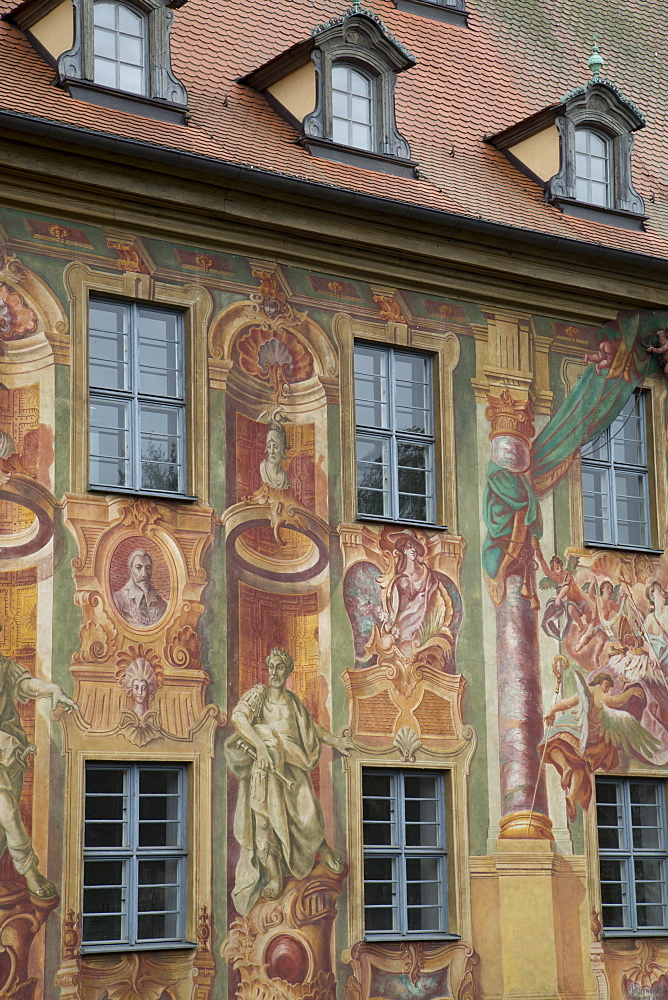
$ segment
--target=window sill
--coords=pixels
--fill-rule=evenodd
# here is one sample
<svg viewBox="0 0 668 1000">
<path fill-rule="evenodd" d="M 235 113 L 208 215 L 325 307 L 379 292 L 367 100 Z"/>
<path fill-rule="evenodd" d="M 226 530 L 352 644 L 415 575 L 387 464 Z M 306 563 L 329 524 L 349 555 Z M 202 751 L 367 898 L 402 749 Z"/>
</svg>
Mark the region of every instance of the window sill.
<svg viewBox="0 0 668 1000">
<path fill-rule="evenodd" d="M 566 215 L 572 216 L 621 228 L 632 230 L 645 231 L 644 220 L 649 217 L 610 207 L 600 207 L 581 202 L 574 199 L 556 198 L 552 203 Z"/>
<path fill-rule="evenodd" d="M 330 140 L 306 136 L 301 140 L 311 154 L 317 156 L 345 164 L 383 172 L 412 179 L 417 178 L 417 165 L 414 161 L 391 156 L 386 154 L 370 152 L 335 143 Z"/>
<path fill-rule="evenodd" d="M 192 949 L 197 947 L 196 942 L 187 941 L 183 942 L 172 942 L 157 941 L 153 942 L 143 942 L 139 944 L 132 945 L 120 943 L 106 944 L 81 944 L 78 951 L 82 954 L 132 952 L 143 952 L 161 950 L 177 950 Z"/>
<path fill-rule="evenodd" d="M 85 80 L 76 80 L 66 79 L 62 84 L 71 97 L 90 103 L 174 124 L 186 125 L 188 121 L 188 107 L 171 104 L 170 102 L 110 89 Z"/>
<path fill-rule="evenodd" d="M 466 10 L 440 3 L 436 0 L 394 0 L 395 7 L 402 11 L 426 17 L 441 22 L 468 27 L 468 14 Z"/>
<path fill-rule="evenodd" d="M 425 530 L 430 530 L 444 532 L 449 530 L 447 526 L 434 523 L 414 520 L 410 520 L 394 519 L 386 517 L 378 517 L 371 515 L 358 514 L 354 517 L 357 522 L 365 523 L 367 522 L 377 524 L 397 525 L 403 527 L 416 527 Z"/>
<path fill-rule="evenodd" d="M 655 938 L 660 937 L 668 938 L 668 928 L 663 929 L 645 929 L 637 931 L 627 931 L 604 930 L 601 934 L 601 938 L 606 939 L 625 939 L 635 939 L 649 937 Z"/>
<path fill-rule="evenodd" d="M 179 493 L 164 492 L 144 490 L 88 484 L 88 492 L 101 493 L 108 495 L 114 495 L 118 494 L 152 498 L 158 500 L 175 500 L 190 503 L 194 503 L 198 501 L 198 497 L 196 496 Z"/>
<path fill-rule="evenodd" d="M 462 940 L 460 935 L 447 932 L 422 933 L 417 933 L 401 935 L 395 933 L 386 935 L 380 934 L 365 934 L 364 939 L 365 943 L 403 944 L 407 942 L 428 942 L 435 941 L 456 942 Z"/>
<path fill-rule="evenodd" d="M 634 552 L 655 555 L 663 555 L 664 550 L 651 547 L 634 546 L 605 542 L 601 542 L 589 540 L 584 540 L 583 547 L 591 549 L 601 549 L 616 550 L 628 552 Z"/>
</svg>

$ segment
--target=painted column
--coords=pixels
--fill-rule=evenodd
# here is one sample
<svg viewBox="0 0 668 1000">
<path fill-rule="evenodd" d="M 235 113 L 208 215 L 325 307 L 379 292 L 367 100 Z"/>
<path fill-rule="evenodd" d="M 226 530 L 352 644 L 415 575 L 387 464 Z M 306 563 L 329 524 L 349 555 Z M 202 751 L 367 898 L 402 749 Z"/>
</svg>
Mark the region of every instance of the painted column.
<svg viewBox="0 0 668 1000">
<path fill-rule="evenodd" d="M 496 606 L 496 648 L 498 679 L 499 750 L 502 813 L 499 835 L 501 839 L 552 839 L 544 775 L 538 750 L 543 733 L 539 643 L 538 602 L 536 590 L 535 548 L 542 533 L 542 522 L 539 504 L 530 482 L 530 444 L 534 431 L 533 416 L 528 401 L 515 398 L 507 389 L 498 396 L 488 395 L 487 416 L 491 424 L 492 458 L 488 470 L 485 510 L 488 531 L 483 559 L 492 598 Z"/>
<path fill-rule="evenodd" d="M 537 749 L 543 735 L 538 632 L 538 613 L 530 596 L 523 596 L 528 588 L 533 596 L 533 582 L 523 573 L 510 572 L 505 579 L 506 596 L 496 610 L 500 770 L 502 814 L 500 838 L 551 838 L 551 824 L 547 816 L 547 802 L 544 769 L 539 775 L 540 761 Z"/>
</svg>

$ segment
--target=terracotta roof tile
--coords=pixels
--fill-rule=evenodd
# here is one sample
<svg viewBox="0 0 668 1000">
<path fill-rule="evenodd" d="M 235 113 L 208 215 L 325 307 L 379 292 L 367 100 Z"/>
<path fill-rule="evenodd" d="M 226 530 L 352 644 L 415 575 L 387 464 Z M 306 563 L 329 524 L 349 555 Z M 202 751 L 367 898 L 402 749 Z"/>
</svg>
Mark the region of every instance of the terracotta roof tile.
<svg viewBox="0 0 668 1000">
<path fill-rule="evenodd" d="M 75 100 L 54 85 L 54 73 L 15 27 L 0 21 L 0 109 L 294 177 L 491 222 L 658 256 L 668 257 L 668 126 L 665 119 L 667 26 L 664 6 L 656 0 L 497 0 L 470 0 L 470 27 L 446 24 L 396 10 L 392 0 L 373 0 L 372 7 L 396 37 L 417 56 L 417 65 L 397 77 L 397 121 L 419 165 L 420 179 L 411 180 L 314 157 L 296 142 L 298 134 L 257 94 L 236 81 L 307 37 L 313 27 L 343 12 L 347 4 L 329 0 L 292 0 L 278 5 L 261 0 L 191 0 L 176 13 L 171 41 L 174 70 L 187 86 L 192 117 L 189 126 L 169 124 Z M 598 31 L 607 76 L 641 109 L 649 124 L 635 136 L 634 183 L 645 199 L 649 219 L 645 233 L 566 216 L 545 202 L 541 188 L 518 171 L 501 153 L 485 143 L 483 137 L 511 126 L 556 101 L 586 81 L 592 31 Z M 13 5 L 0 2 L 0 11 L 7 12 Z"/>
</svg>

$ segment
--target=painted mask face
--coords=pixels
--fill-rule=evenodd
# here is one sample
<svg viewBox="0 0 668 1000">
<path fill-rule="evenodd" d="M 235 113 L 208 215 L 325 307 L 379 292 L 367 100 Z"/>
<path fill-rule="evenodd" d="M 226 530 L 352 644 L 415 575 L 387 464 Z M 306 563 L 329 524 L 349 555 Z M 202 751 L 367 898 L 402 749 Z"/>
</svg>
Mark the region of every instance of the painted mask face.
<svg viewBox="0 0 668 1000">
<path fill-rule="evenodd" d="M 138 678 L 132 681 L 131 690 L 132 699 L 135 703 L 141 705 L 145 705 L 148 703 L 149 691 L 149 686 L 147 681 L 142 678 Z"/>
<path fill-rule="evenodd" d="M 525 472 L 529 469 L 530 461 L 530 451 L 526 442 L 512 435 L 501 435 L 492 440 L 492 460 L 502 468 L 515 473 Z"/>
</svg>

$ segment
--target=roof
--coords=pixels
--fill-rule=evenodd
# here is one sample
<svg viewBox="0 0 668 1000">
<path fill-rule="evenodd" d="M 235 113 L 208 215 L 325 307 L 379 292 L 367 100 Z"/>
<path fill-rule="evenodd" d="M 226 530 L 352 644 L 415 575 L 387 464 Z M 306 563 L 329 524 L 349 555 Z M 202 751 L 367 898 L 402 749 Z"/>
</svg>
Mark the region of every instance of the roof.
<svg viewBox="0 0 668 1000">
<path fill-rule="evenodd" d="M 462 217 L 668 259 L 668 125 L 665 114 L 667 84 L 665 4 L 651 0 L 468 0 L 469 26 L 449 24 L 397 10 L 391 0 L 375 0 L 368 5 L 418 62 L 396 78 L 397 124 L 419 166 L 419 178 L 412 179 L 319 158 L 297 143 L 298 133 L 257 93 L 239 80 L 304 40 L 322 23 L 342 15 L 350 5 L 344 0 L 295 0 L 277 4 L 262 0 L 190 0 L 176 12 L 171 36 L 173 70 L 187 87 L 191 117 L 188 126 L 166 123 L 74 99 L 54 85 L 54 71 L 15 26 L 0 20 L 0 110 L 97 132 L 236 165 Z M 597 32 L 605 62 L 605 74 L 645 115 L 648 126 L 636 133 L 633 157 L 633 184 L 646 202 L 646 233 L 565 215 L 545 202 L 543 190 L 484 139 L 541 111 L 587 81 L 592 33 Z M 13 4 L 0 0 L 0 13 L 8 13 Z"/>
</svg>

